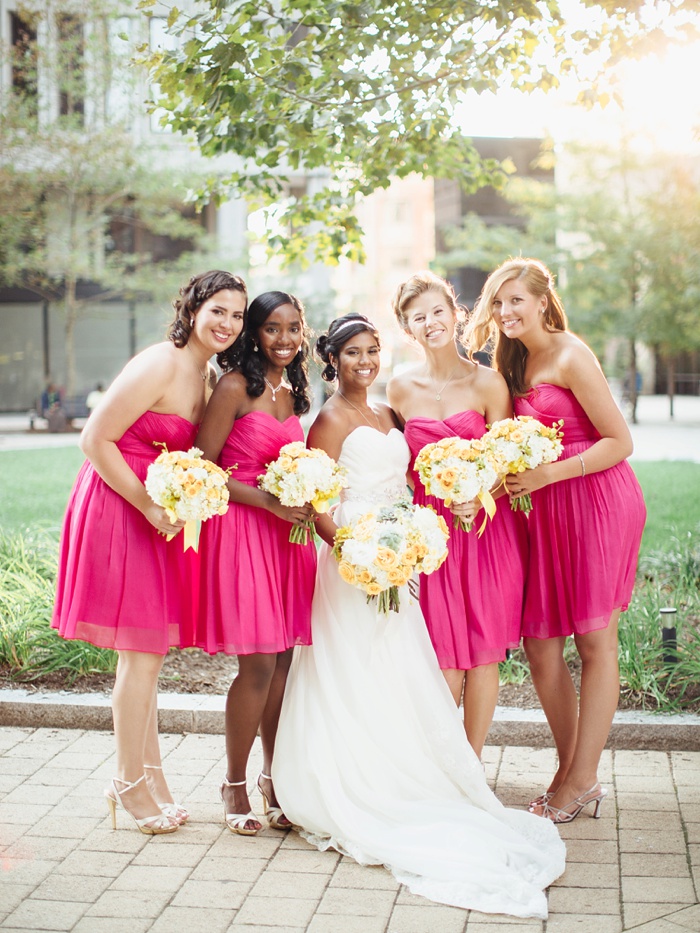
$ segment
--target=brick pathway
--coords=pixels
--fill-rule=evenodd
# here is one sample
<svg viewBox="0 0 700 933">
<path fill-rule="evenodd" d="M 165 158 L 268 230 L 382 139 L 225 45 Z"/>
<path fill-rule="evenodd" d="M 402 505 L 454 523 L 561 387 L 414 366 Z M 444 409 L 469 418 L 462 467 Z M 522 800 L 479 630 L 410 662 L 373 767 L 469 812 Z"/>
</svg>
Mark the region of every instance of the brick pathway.
<svg viewBox="0 0 700 933">
<path fill-rule="evenodd" d="M 217 787 L 224 772 L 223 739 L 218 735 L 167 735 L 162 738 L 166 769 L 174 791 L 191 809 L 192 821 L 172 836 L 148 837 L 137 832 L 124 812 L 118 810 L 118 830 L 112 832 L 101 791 L 113 773 L 113 736 L 104 732 L 6 727 L 0 731 L 0 929 L 23 931 L 53 930 L 80 933 L 227 933 L 429 933 L 515 933 L 516 929 L 549 933 L 677 933 L 700 930 L 700 752 L 605 751 L 600 778 L 614 789 L 598 822 L 584 815 L 561 830 L 568 849 L 567 872 L 549 891 L 550 919 L 546 922 L 491 916 L 438 905 L 410 894 L 382 868 L 363 867 L 333 852 L 319 853 L 295 835 L 266 830 L 256 838 L 235 837 L 223 825 Z M 553 750 L 490 746 L 485 753 L 488 779 L 504 803 L 517 806 L 541 789 L 554 765 Z M 260 748 L 255 747 L 250 773 L 251 782 L 260 764 Z M 257 792 L 252 797 L 253 809 L 262 810 Z"/>
</svg>

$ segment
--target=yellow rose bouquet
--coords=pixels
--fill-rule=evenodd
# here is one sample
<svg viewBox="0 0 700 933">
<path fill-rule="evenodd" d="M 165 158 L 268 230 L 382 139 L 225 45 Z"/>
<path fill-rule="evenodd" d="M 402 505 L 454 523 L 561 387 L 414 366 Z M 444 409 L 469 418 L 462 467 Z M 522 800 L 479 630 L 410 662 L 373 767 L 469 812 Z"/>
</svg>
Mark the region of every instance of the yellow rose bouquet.
<svg viewBox="0 0 700 933">
<path fill-rule="evenodd" d="M 200 523 L 216 515 L 224 515 L 228 509 L 229 493 L 227 485 L 229 473 L 214 463 L 202 457 L 202 451 L 194 447 L 185 452 L 164 450 L 148 468 L 145 483 L 146 490 L 153 501 L 165 509 L 171 521 L 185 520 L 183 539 L 185 551 L 191 546 L 197 552 Z M 175 536 L 169 535 L 168 540 Z"/>
<path fill-rule="evenodd" d="M 403 500 L 397 503 L 363 515 L 355 523 L 338 528 L 334 541 L 333 554 L 337 561 L 340 575 L 344 581 L 361 589 L 367 594 L 367 602 L 376 601 L 378 612 L 385 615 L 400 608 L 399 587 L 405 585 L 414 573 L 432 573 L 442 564 L 447 555 L 448 528 L 443 518 L 429 507 L 418 506 Z"/>
<path fill-rule="evenodd" d="M 563 421 L 556 422 L 549 428 L 533 417 L 524 415 L 510 419 L 506 419 L 493 423 L 481 440 L 487 445 L 489 455 L 501 479 L 510 474 L 516 474 L 543 464 L 556 461 L 562 452 Z M 530 494 L 511 499 L 511 509 L 529 513 L 533 507 Z"/>
<path fill-rule="evenodd" d="M 492 518 L 495 513 L 495 504 L 490 492 L 499 477 L 482 439 L 469 440 L 454 436 L 424 446 L 416 457 L 415 468 L 427 493 L 445 502 L 447 508 L 453 503 L 459 504 L 469 502 L 476 498 L 482 503 L 488 517 Z M 453 526 L 469 532 L 473 523 L 454 515 Z M 478 534 L 483 532 L 486 522 L 485 518 Z"/>
<path fill-rule="evenodd" d="M 346 471 L 321 449 L 307 448 L 302 441 L 287 444 L 281 448 L 278 458 L 267 465 L 265 473 L 258 477 L 258 487 L 277 497 L 284 506 L 299 507 L 310 503 L 317 512 L 327 512 L 331 502 L 347 484 Z M 313 536 L 313 524 L 309 522 L 299 526 L 293 525 L 289 537 L 289 542 L 307 544 L 310 531 Z"/>
</svg>

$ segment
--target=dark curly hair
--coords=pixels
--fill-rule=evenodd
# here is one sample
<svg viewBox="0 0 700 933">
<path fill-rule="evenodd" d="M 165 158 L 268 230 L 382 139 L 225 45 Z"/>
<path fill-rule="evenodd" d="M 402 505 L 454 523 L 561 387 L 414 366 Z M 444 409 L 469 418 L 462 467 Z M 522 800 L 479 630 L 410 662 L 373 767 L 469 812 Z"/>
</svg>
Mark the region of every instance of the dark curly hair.
<svg viewBox="0 0 700 933">
<path fill-rule="evenodd" d="M 178 348 L 184 347 L 188 342 L 193 326 L 194 317 L 202 304 L 219 291 L 224 290 L 240 291 L 247 298 L 247 288 L 242 278 L 225 271 L 211 270 L 191 277 L 189 281 L 179 289 L 179 297 L 172 302 L 175 312 L 175 317 L 168 329 L 167 336 Z"/>
<path fill-rule="evenodd" d="M 303 336 L 300 348 L 290 363 L 285 367 L 287 377 L 292 388 L 294 411 L 296 415 L 306 414 L 310 409 L 310 396 L 308 372 L 309 342 L 309 331 L 306 324 L 304 307 L 301 301 L 293 295 L 279 291 L 270 291 L 257 296 L 248 307 L 246 325 L 240 337 L 233 346 L 217 355 L 217 360 L 223 372 L 238 371 L 243 375 L 247 384 L 247 394 L 252 398 L 259 398 L 265 390 L 265 360 L 258 348 L 258 332 L 270 315 L 281 305 L 291 304 L 299 313 L 303 330 Z"/>
<path fill-rule="evenodd" d="M 337 358 L 342 347 L 349 339 L 364 331 L 370 332 L 381 346 L 380 336 L 375 325 L 364 316 L 358 313 L 349 313 L 331 322 L 326 333 L 319 336 L 316 342 L 314 351 L 317 358 L 326 365 L 321 374 L 322 378 L 327 382 L 334 382 L 337 377 L 337 369 L 330 360 L 331 355 Z"/>
</svg>

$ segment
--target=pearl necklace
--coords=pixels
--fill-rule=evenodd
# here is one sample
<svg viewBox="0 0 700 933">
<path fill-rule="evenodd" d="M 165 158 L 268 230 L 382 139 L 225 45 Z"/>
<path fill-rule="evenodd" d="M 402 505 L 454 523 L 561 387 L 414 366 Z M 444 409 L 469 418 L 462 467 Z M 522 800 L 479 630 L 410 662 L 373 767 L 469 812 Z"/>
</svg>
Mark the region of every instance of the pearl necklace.
<svg viewBox="0 0 700 933">
<path fill-rule="evenodd" d="M 276 401 L 276 396 L 279 391 L 283 388 L 290 391 L 292 389 L 291 385 L 281 378 L 280 382 L 277 387 L 273 387 L 270 381 L 264 376 L 264 381 L 267 386 L 270 390 L 272 395 L 272 400 L 274 404 Z"/>
<path fill-rule="evenodd" d="M 368 410 L 371 411 L 375 419 L 376 424 L 372 426 L 372 424 L 360 408 L 352 402 L 344 395 L 339 388 L 337 392 L 351 407 L 357 411 L 369 426 L 376 429 L 381 432 L 380 421 L 375 411 L 368 405 Z"/>
<path fill-rule="evenodd" d="M 205 366 L 204 370 L 200 369 L 195 357 L 194 352 L 191 348 L 189 343 L 186 345 L 191 352 L 193 361 L 200 375 L 203 382 L 205 382 L 207 378 L 207 374 L 208 366 Z"/>
<path fill-rule="evenodd" d="M 453 379 L 458 368 L 460 364 L 458 363 L 453 369 L 449 376 L 447 380 L 441 388 L 437 390 L 435 397 L 437 401 L 441 400 L 441 395 L 447 386 Z M 434 386 L 435 388 L 435 381 L 429 373 L 429 377 Z"/>
</svg>

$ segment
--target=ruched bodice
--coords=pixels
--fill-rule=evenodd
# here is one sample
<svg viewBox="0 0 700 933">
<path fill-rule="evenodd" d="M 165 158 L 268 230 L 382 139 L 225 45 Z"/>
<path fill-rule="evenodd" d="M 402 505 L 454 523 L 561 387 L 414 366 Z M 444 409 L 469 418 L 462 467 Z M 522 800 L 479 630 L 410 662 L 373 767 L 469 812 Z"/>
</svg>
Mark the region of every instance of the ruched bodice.
<svg viewBox="0 0 700 933">
<path fill-rule="evenodd" d="M 219 458 L 219 463 L 224 469 L 236 467 L 233 477 L 239 481 L 253 486 L 257 485 L 257 477 L 264 472 L 267 464 L 277 458 L 281 447 L 288 443 L 304 440 L 303 428 L 297 416 L 293 416 L 281 422 L 265 411 L 253 411 L 236 420 L 232 430 L 224 445 Z"/>
<path fill-rule="evenodd" d="M 348 486 L 341 492 L 341 510 L 336 515 L 336 520 L 347 521 L 351 514 L 402 498 L 411 496 L 406 481 L 406 474 L 409 466 L 410 452 L 402 433 L 396 428 L 385 434 L 369 426 L 360 426 L 352 431 L 345 439 L 338 461 L 347 471 Z"/>
<path fill-rule="evenodd" d="M 420 593 L 421 606 L 441 668 L 463 670 L 503 660 L 506 649 L 519 644 L 527 542 L 524 518 L 509 509 L 507 497 L 499 499 L 495 518 L 487 524 L 482 536 L 478 538 L 476 530 L 466 533 L 454 529 L 448 545 L 448 559 L 439 570 L 422 581 Z M 413 461 L 423 447 L 447 437 L 457 436 L 469 440 L 482 437 L 486 430 L 485 416 L 473 410 L 464 410 L 441 420 L 419 416 L 408 419 L 405 425 L 405 436 L 410 448 Z M 443 515 L 451 528 L 452 516 L 441 500 L 427 494 L 414 469 L 414 502 L 430 506 Z M 508 555 L 507 563 L 503 561 L 504 553 Z"/>
<path fill-rule="evenodd" d="M 548 426 L 563 418 L 563 442 L 565 449 L 574 444 L 582 444 L 588 446 L 600 439 L 600 435 L 593 425 L 572 391 L 569 389 L 546 383 L 542 383 L 532 388 L 527 396 L 516 398 L 514 404 L 516 414 L 532 416 Z"/>
<path fill-rule="evenodd" d="M 193 446 L 198 426 L 178 414 L 168 414 L 146 411 L 127 429 L 117 443 L 118 448 L 131 467 L 142 481 L 145 477 L 148 465 L 163 451 L 163 444 L 168 451 L 187 450 Z"/>
</svg>

